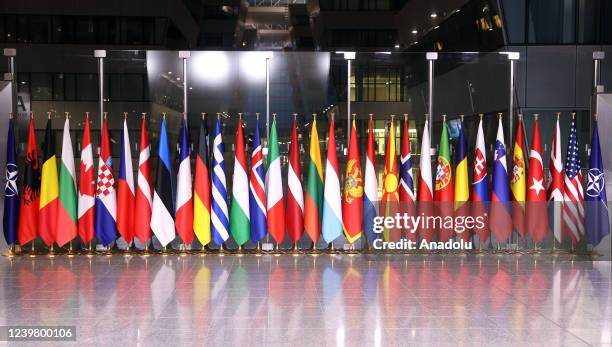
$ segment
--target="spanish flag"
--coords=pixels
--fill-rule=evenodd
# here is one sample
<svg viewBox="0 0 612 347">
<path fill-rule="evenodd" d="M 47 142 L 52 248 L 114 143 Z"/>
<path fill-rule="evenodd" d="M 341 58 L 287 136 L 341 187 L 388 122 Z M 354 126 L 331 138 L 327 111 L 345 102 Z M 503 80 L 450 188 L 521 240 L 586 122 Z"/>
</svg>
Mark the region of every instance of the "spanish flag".
<svg viewBox="0 0 612 347">
<path fill-rule="evenodd" d="M 322 166 L 318 133 L 316 127 L 316 117 L 312 123 L 310 142 L 308 172 L 305 194 L 304 224 L 304 228 L 314 243 L 317 242 L 321 232 L 323 201 L 323 183 Z"/>
<path fill-rule="evenodd" d="M 526 197 L 526 180 L 525 176 L 526 172 L 524 150 L 524 145 L 523 124 L 522 115 L 519 114 L 513 154 L 513 163 L 510 180 L 512 207 L 512 216 L 514 227 L 523 239 L 525 236 L 525 211 L 524 209 Z"/>
<path fill-rule="evenodd" d="M 384 216 L 393 216 L 399 211 L 398 206 L 399 202 L 398 179 L 398 172 L 396 146 L 394 120 L 392 115 L 390 123 L 385 154 L 386 152 L 383 183 L 382 206 L 384 209 Z M 396 228 L 390 234 L 388 229 L 385 229 L 383 237 L 387 241 L 398 241 L 401 237 L 401 231 Z"/>
<path fill-rule="evenodd" d="M 57 163 L 55 152 L 55 141 L 51 126 L 52 121 L 49 113 L 45 134 L 45 139 L 43 145 L 43 160 L 41 178 L 41 187 L 39 211 L 39 219 L 40 237 L 47 246 L 51 246 L 56 241 L 57 231 L 57 208 L 59 188 L 58 182 Z"/>
<path fill-rule="evenodd" d="M 354 118 L 353 120 L 350 136 L 348 151 L 347 165 L 345 173 L 344 188 L 342 204 L 342 213 L 344 233 L 347 239 L 351 244 L 361 237 L 362 231 L 363 199 L 363 181 L 362 176 L 357 133 Z"/>
</svg>

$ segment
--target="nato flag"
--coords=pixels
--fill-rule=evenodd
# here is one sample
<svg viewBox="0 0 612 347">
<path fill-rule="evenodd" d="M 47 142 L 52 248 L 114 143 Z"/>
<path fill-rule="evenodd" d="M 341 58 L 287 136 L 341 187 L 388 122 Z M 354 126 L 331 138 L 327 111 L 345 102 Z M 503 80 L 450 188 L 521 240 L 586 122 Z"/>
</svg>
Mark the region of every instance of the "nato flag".
<svg viewBox="0 0 612 347">
<path fill-rule="evenodd" d="M 12 118 L 9 121 L 7 144 L 6 177 L 6 179 L 3 222 L 5 242 L 10 245 L 15 243 L 17 238 L 17 233 L 19 213 L 19 200 L 18 185 L 17 181 L 18 177 L 18 170 L 16 160 L 16 150 L 14 132 L 14 122 Z"/>
<path fill-rule="evenodd" d="M 597 246 L 604 237 L 610 233 L 610 226 L 605 187 L 605 181 L 601 151 L 598 134 L 598 126 L 596 121 L 593 131 L 590 156 L 585 199 L 585 210 L 586 234 L 589 241 L 593 246 Z"/>
</svg>

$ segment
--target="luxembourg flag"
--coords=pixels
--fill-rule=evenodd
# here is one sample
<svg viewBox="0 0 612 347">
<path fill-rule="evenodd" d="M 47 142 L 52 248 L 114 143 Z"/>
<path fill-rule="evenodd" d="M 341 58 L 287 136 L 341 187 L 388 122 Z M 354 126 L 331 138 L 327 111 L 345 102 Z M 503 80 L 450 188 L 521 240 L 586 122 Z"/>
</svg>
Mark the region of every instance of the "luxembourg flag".
<svg viewBox="0 0 612 347">
<path fill-rule="evenodd" d="M 329 137 L 327 149 L 327 154 L 325 176 L 324 195 L 322 225 L 322 234 L 325 242 L 330 243 L 342 234 L 343 229 L 342 222 L 342 207 L 339 178 L 338 173 L 338 164 L 334 131 L 334 120 L 330 119 Z"/>
<path fill-rule="evenodd" d="M 101 145 L 98 169 L 97 187 L 95 205 L 95 231 L 97 239 L 106 247 L 118 237 L 118 232 L 116 224 L 116 193 L 114 185 L 114 178 L 112 170 L 112 159 L 108 135 L 107 120 L 105 115 L 104 117 L 101 138 Z"/>
<path fill-rule="evenodd" d="M 176 229 L 182 240 L 185 245 L 191 244 L 195 238 L 195 234 L 193 228 L 193 210 L 192 187 L 192 179 L 190 163 L 190 154 L 189 141 L 186 116 L 185 115 L 182 122 L 179 146 L 179 166 L 177 178 L 176 208 Z"/>
<path fill-rule="evenodd" d="M 377 236 L 373 229 L 373 222 L 375 217 L 378 216 L 378 206 L 379 202 L 378 195 L 377 169 L 375 153 L 375 149 L 373 129 L 373 120 L 370 116 L 365 165 L 364 184 L 363 222 L 364 230 L 367 239 L 370 241 L 377 239 Z"/>
<path fill-rule="evenodd" d="M 132 241 L 134 236 L 134 221 L 133 216 L 135 199 L 132 160 L 129 135 L 127 125 L 127 119 L 124 120 L 121 147 L 120 164 L 118 181 L 117 222 L 117 226 L 118 230 L 121 235 L 129 245 Z"/>
<path fill-rule="evenodd" d="M 493 189 L 491 198 L 490 227 L 492 234 L 498 242 L 507 240 L 510 236 L 512 231 L 512 221 L 510 216 L 511 212 L 509 204 L 510 198 L 506 157 L 506 149 L 504 141 L 502 118 L 500 114 L 498 122 L 498 128 L 495 146 L 495 158 L 493 176 Z"/>
</svg>

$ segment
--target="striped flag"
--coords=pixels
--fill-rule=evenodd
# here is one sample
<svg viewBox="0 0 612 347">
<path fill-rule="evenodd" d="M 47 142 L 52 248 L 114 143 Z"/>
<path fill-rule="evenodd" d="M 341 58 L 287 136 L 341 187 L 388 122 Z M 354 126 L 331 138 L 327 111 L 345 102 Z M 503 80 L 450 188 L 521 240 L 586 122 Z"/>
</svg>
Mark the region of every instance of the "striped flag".
<svg viewBox="0 0 612 347">
<path fill-rule="evenodd" d="M 563 228 L 565 232 L 570 238 L 575 246 L 584 234 L 584 200 L 581 169 L 581 163 L 577 138 L 577 134 L 575 118 L 572 118 L 572 121 L 568 141 L 566 161 L 565 166 L 564 189 L 563 220 Z"/>
<path fill-rule="evenodd" d="M 593 130 L 589 163 L 589 167 L 585 201 L 586 225 L 587 223 L 586 234 L 589 241 L 593 246 L 597 246 L 601 242 L 604 237 L 610 233 L 610 228 L 609 213 L 607 204 L 605 178 L 601 150 L 598 133 L 598 123 L 596 116 Z"/>
<path fill-rule="evenodd" d="M 547 191 L 549 204 L 549 223 L 553 231 L 556 240 L 560 243 L 562 242 L 562 207 L 564 199 L 564 173 L 563 164 L 561 156 L 561 133 L 559 123 L 559 115 L 557 115 L 556 125 L 553 135 L 553 140 L 551 153 L 549 163 L 550 180 Z"/>
<path fill-rule="evenodd" d="M 249 191 L 250 225 L 251 242 L 256 243 L 263 239 L 267 231 L 266 218 L 266 197 L 264 181 L 264 165 L 262 149 L 260 140 L 259 121 L 259 116 L 257 116 L 253 141 L 253 147 L 251 157 Z"/>
<path fill-rule="evenodd" d="M 237 126 L 236 139 L 236 145 L 233 177 L 232 190 L 232 200 L 230 214 L 229 224 L 232 236 L 239 247 L 249 240 L 250 234 L 250 217 L 248 185 L 248 179 L 246 167 L 246 158 L 242 119 L 240 115 Z"/>
<path fill-rule="evenodd" d="M 158 150 L 158 162 L 156 170 L 156 176 L 155 187 L 152 202 L 152 208 L 151 229 L 163 247 L 166 246 L 176 238 L 174 216 L 175 218 L 174 201 L 174 197 L 170 154 L 166 128 L 166 120 L 164 115 L 161 126 Z"/>
<path fill-rule="evenodd" d="M 84 132 L 81 145 L 81 150 L 79 174 L 78 203 L 78 235 L 85 244 L 89 243 L 94 237 L 94 218 L 96 185 L 94 173 L 93 152 L 90 135 L 90 125 L 89 114 L 87 114 L 85 124 Z"/>
<path fill-rule="evenodd" d="M 538 123 L 537 114 L 534 121 L 534 127 L 531 144 L 531 148 L 529 156 L 529 169 L 527 181 L 528 191 L 526 201 L 526 228 L 535 242 L 540 242 L 545 238 L 549 228 L 546 205 L 546 193 L 543 164 L 542 159 L 542 152 L 540 134 Z"/>
<path fill-rule="evenodd" d="M 526 188 L 526 178 L 525 155 L 523 129 L 523 122 L 522 115 L 519 114 L 513 153 L 513 162 L 510 185 L 511 200 L 513 201 L 512 206 L 512 218 L 514 227 L 523 240 L 525 236 L 525 210 Z"/>
<path fill-rule="evenodd" d="M 334 120 L 330 119 L 329 137 L 327 147 L 327 153 L 325 174 L 322 228 L 322 236 L 326 243 L 330 243 L 342 234 L 343 230 L 342 219 L 342 201 L 339 181 L 337 151 L 334 130 Z"/>
<path fill-rule="evenodd" d="M 73 239 L 77 236 L 77 203 L 76 180 L 75 173 L 74 156 L 70 134 L 70 129 L 69 118 L 66 117 L 63 132 L 62 151 L 59 182 L 59 199 L 57 221 L 57 244 L 61 247 Z"/>
<path fill-rule="evenodd" d="M 472 212 L 472 216 L 486 216 L 489 198 L 489 180 L 487 172 L 487 167 L 486 150 L 484 136 L 482 115 L 481 115 L 478 127 L 474 156 L 474 175 L 472 187 L 472 203 L 473 201 Z M 490 235 L 488 225 L 485 225 L 483 228 L 475 229 L 475 231 L 478 236 L 480 242 L 486 241 Z"/>
<path fill-rule="evenodd" d="M 268 160 L 265 181 L 266 195 L 267 201 L 266 205 L 267 209 L 267 222 L 268 230 L 278 245 L 284 240 L 285 234 L 285 214 L 282 177 L 278 143 L 278 138 L 276 126 L 276 118 L 274 117 L 270 131 Z"/>
<path fill-rule="evenodd" d="M 129 245 L 133 241 L 134 235 L 133 226 L 134 228 L 134 209 L 135 205 L 134 186 L 132 159 L 129 134 L 127 126 L 127 119 L 124 119 L 121 146 L 120 160 L 117 193 L 118 198 L 117 203 L 117 228 L 120 234 Z"/>
<path fill-rule="evenodd" d="M 461 125 L 458 142 L 457 155 L 456 153 L 457 163 L 455 177 L 454 197 L 455 205 L 455 215 L 458 216 L 464 217 L 468 216 L 467 202 L 470 199 L 469 192 L 468 163 L 467 152 L 467 142 L 465 134 L 465 125 L 462 116 L 461 121 Z M 467 241 L 471 239 L 470 231 L 465 229 L 462 233 L 457 233 L 460 238 Z"/>
<path fill-rule="evenodd" d="M 225 166 L 223 154 L 224 151 L 223 146 L 221 132 L 221 123 L 219 118 L 217 118 L 215 129 L 215 133 L 213 141 L 213 158 L 212 181 L 212 213 L 211 217 L 212 235 L 213 241 L 218 245 L 222 245 L 229 237 L 229 225 L 227 201 L 227 193 L 225 171 Z"/>
<path fill-rule="evenodd" d="M 206 120 L 202 116 L 199 133 L 198 146 L 195 163 L 194 194 L 194 214 L 193 225 L 195 234 L 199 242 L 204 246 L 210 243 L 211 239 L 211 201 L 209 163 L 209 153 L 208 148 L 209 140 L 208 129 Z"/>
<path fill-rule="evenodd" d="M 376 233 L 374 231 L 374 218 L 378 216 L 378 206 L 379 202 L 378 193 L 377 170 L 375 151 L 374 135 L 373 130 L 373 121 L 370 117 L 367 144 L 365 169 L 364 184 L 363 222 L 365 234 L 368 240 L 372 241 L 378 238 Z"/>
<path fill-rule="evenodd" d="M 23 183 L 20 206 L 18 233 L 19 244 L 23 246 L 27 243 L 35 239 L 38 233 L 39 210 L 40 196 L 40 168 L 38 158 L 38 152 L 35 135 L 33 113 L 30 116 L 27 151 L 25 157 L 25 162 Z"/>
<path fill-rule="evenodd" d="M 419 169 L 419 184 L 417 192 L 417 199 L 419 203 L 419 215 L 430 216 L 432 215 L 432 206 L 433 196 L 432 181 L 431 158 L 431 146 L 429 134 L 428 120 L 426 120 L 424 126 L 422 136 Z M 419 236 L 423 239 L 430 241 L 433 240 L 433 231 L 429 228 L 419 228 Z"/>
<path fill-rule="evenodd" d="M 112 168 L 112 159 L 109 140 L 106 115 L 105 114 L 102 127 L 100 155 L 99 159 L 96 196 L 95 205 L 95 231 L 97 239 L 106 246 L 113 242 L 118 236 L 118 232 L 116 224 L 116 193 L 114 183 L 114 178 Z"/>
<path fill-rule="evenodd" d="M 506 156 L 506 149 L 504 139 L 501 115 L 498 120 L 498 128 L 495 149 L 495 158 L 493 176 L 493 189 L 491 199 L 491 210 L 489 219 L 491 232 L 498 242 L 507 240 L 511 236 L 512 228 L 511 213 L 509 203 L 510 198 L 509 193 L 508 178 Z"/>
<path fill-rule="evenodd" d="M 363 183 L 361 171 L 361 164 L 358 145 L 358 139 L 355 121 L 353 118 L 350 136 L 347 159 L 347 165 L 345 173 L 344 188 L 342 206 L 342 214 L 344 230 L 345 235 L 349 243 L 353 243 L 361 236 L 362 230 L 362 219 L 357 217 L 363 215 Z"/>
<path fill-rule="evenodd" d="M 193 226 L 193 213 L 192 182 L 189 138 L 188 133 L 186 116 L 184 116 L 182 122 L 179 143 L 179 166 L 177 176 L 176 209 L 176 230 L 185 245 L 191 244 L 195 237 Z"/>
<path fill-rule="evenodd" d="M 48 246 L 52 245 L 57 239 L 57 218 L 58 196 L 59 191 L 57 167 L 57 162 L 55 152 L 55 140 L 51 125 L 52 121 L 49 115 L 46 126 L 45 135 L 45 139 L 43 145 L 43 161 L 41 173 L 41 186 L 40 197 L 39 216 L 40 236 L 44 243 Z"/>
<path fill-rule="evenodd" d="M 141 243 L 146 243 L 151 237 L 151 228 L 150 224 L 151 220 L 152 190 L 152 180 L 150 164 L 150 147 L 146 122 L 144 113 L 141 122 L 140 144 L 139 163 L 135 201 L 135 208 L 134 219 L 139 222 L 134 224 L 134 233 Z"/>
<path fill-rule="evenodd" d="M 398 172 L 394 120 L 392 118 L 389 124 L 388 136 L 386 146 L 386 152 L 383 183 L 382 203 L 384 207 L 384 216 L 391 216 L 395 215 L 399 199 L 398 188 Z M 388 241 L 397 241 L 401 236 L 401 230 L 398 228 L 393 228 L 392 233 L 387 229 L 385 228 L 383 238 Z"/>
<path fill-rule="evenodd" d="M 321 223 L 323 203 L 323 185 L 322 164 L 318 134 L 316 126 L 316 118 L 314 118 L 312 123 L 310 140 L 309 153 L 308 171 L 304 201 L 304 228 L 314 243 L 317 242 L 321 233 Z"/>
<path fill-rule="evenodd" d="M 303 234 L 303 219 L 304 203 L 301 176 L 298 139 L 297 134 L 297 121 L 295 116 L 294 119 L 289 156 L 288 181 L 288 193 L 286 211 L 286 223 L 292 243 L 297 243 Z"/>
<path fill-rule="evenodd" d="M 437 160 L 436 175 L 434 195 L 434 199 L 437 203 L 438 211 L 438 215 L 444 219 L 448 216 L 452 216 L 452 206 L 451 204 L 454 200 L 454 184 L 453 179 L 449 145 L 448 140 L 448 132 L 446 118 L 444 117 Z M 450 239 L 455 231 L 451 228 L 440 227 L 439 240 L 444 242 Z"/>
<path fill-rule="evenodd" d="M 6 181 L 4 199 L 3 227 L 5 240 L 8 245 L 15 244 L 17 240 L 18 234 L 19 204 L 20 204 L 18 186 L 18 176 L 17 157 L 14 130 L 14 121 L 12 115 L 11 115 L 8 126 L 6 168 Z"/>
</svg>

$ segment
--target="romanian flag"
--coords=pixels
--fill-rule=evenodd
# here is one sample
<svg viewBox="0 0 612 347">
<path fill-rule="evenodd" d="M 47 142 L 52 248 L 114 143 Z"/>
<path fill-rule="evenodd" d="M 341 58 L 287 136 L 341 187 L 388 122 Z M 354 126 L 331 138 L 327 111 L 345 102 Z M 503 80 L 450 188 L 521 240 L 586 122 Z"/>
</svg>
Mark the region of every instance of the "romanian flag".
<svg viewBox="0 0 612 347">
<path fill-rule="evenodd" d="M 211 200 L 209 166 L 209 153 L 208 149 L 209 141 L 208 129 L 206 121 L 203 116 L 201 121 L 199 133 L 198 148 L 196 156 L 195 165 L 194 194 L 194 216 L 193 225 L 195 234 L 199 242 L 203 245 L 207 245 L 211 240 L 210 218 Z"/>
<path fill-rule="evenodd" d="M 468 170 L 467 147 L 467 143 L 465 135 L 464 123 L 462 117 L 460 132 L 458 142 L 456 174 L 454 191 L 455 209 L 455 215 L 464 217 L 468 215 L 467 201 L 469 201 L 469 187 Z M 459 237 L 467 241 L 471 238 L 470 232 L 467 230 L 461 233 L 457 233 Z"/>
<path fill-rule="evenodd" d="M 454 200 L 454 187 L 453 180 L 449 145 L 448 140 L 448 133 L 446 119 L 444 116 L 440 141 L 436 172 L 434 196 L 434 201 L 436 201 L 438 214 L 444 220 L 446 216 L 452 216 L 452 206 L 451 204 Z M 444 242 L 451 238 L 454 231 L 452 228 L 440 228 L 439 240 Z"/>
<path fill-rule="evenodd" d="M 308 173 L 304 200 L 305 204 L 304 213 L 304 228 L 314 243 L 316 243 L 321 233 L 321 226 L 323 203 L 323 183 L 322 166 L 318 133 L 316 127 L 316 117 L 312 123 L 310 142 L 309 156 Z"/>
<path fill-rule="evenodd" d="M 510 181 L 512 208 L 512 216 L 514 227 L 523 239 L 525 235 L 525 209 L 524 211 L 526 196 L 526 180 L 525 176 L 526 172 L 524 151 L 523 121 L 522 116 L 519 114 L 513 154 L 513 163 Z"/>
<path fill-rule="evenodd" d="M 383 183 L 382 206 L 384 209 L 384 216 L 393 216 L 398 209 L 399 198 L 398 183 L 398 172 L 396 146 L 394 120 L 392 117 L 389 127 L 388 137 L 386 145 L 386 152 Z M 397 240 L 401 237 L 401 233 L 400 229 L 394 228 L 390 234 L 388 229 L 385 229 L 384 234 L 384 239 L 393 241 Z"/>
<path fill-rule="evenodd" d="M 345 174 L 343 199 L 342 204 L 342 211 L 344 231 L 346 237 L 349 243 L 353 243 L 361 236 L 362 230 L 362 224 L 363 200 L 363 181 L 361 171 L 361 165 L 358 145 L 358 141 L 355 120 L 353 120 L 350 136 L 348 151 L 347 166 Z"/>
<path fill-rule="evenodd" d="M 74 158 L 72 143 L 70 135 L 70 129 L 69 118 L 66 118 L 63 131 L 62 152 L 59 185 L 59 198 L 57 224 L 57 233 L 56 240 L 59 246 L 61 247 L 73 239 L 77 236 L 77 201 L 76 180 Z"/>
<path fill-rule="evenodd" d="M 57 162 L 55 152 L 55 141 L 51 125 L 52 121 L 49 115 L 46 127 L 45 134 L 45 139 L 43 145 L 43 162 L 41 174 L 41 187 L 40 196 L 39 217 L 40 235 L 45 244 L 50 246 L 56 241 L 57 233 L 57 206 L 59 189 L 57 167 Z"/>
</svg>

